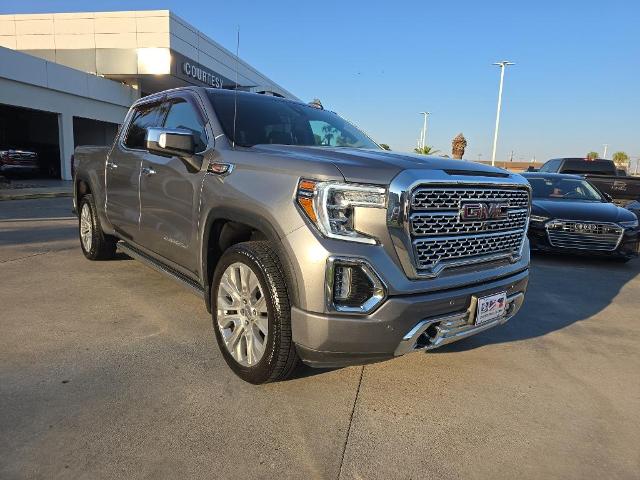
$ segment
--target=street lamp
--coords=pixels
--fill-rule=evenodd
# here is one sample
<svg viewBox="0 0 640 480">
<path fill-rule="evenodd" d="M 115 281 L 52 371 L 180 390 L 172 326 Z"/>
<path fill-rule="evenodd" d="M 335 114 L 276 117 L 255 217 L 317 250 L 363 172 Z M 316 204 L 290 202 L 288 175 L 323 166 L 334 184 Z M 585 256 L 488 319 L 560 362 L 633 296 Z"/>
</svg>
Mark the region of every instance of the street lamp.
<svg viewBox="0 0 640 480">
<path fill-rule="evenodd" d="M 425 112 L 419 112 L 419 114 L 424 116 L 423 125 L 421 132 L 420 140 L 418 146 L 421 150 L 425 147 L 426 143 L 427 120 L 427 118 L 430 114 L 430 112 L 429 112 L 423 111 Z"/>
<path fill-rule="evenodd" d="M 500 80 L 498 101 L 494 137 L 493 142 L 492 159 L 491 163 L 493 167 L 495 165 L 495 161 L 497 142 L 499 125 L 501 108 L 503 85 L 504 79 L 504 75 L 505 67 L 510 65 L 514 65 L 514 63 L 507 61 L 502 61 L 492 64 L 500 67 L 501 71 L 500 76 Z"/>
</svg>

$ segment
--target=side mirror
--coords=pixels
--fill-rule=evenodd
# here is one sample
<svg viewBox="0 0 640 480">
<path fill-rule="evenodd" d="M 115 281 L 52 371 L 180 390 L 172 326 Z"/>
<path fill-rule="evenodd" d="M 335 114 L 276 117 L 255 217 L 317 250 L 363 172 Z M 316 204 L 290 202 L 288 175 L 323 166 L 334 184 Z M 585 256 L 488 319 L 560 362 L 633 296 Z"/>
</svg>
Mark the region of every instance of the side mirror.
<svg viewBox="0 0 640 480">
<path fill-rule="evenodd" d="M 190 131 L 181 129 L 170 129 L 155 127 L 147 127 L 146 144 L 146 148 L 149 152 L 164 156 L 177 156 L 195 170 L 199 170 L 202 166 L 202 158 L 195 154 L 195 143 L 193 134 Z"/>
<path fill-rule="evenodd" d="M 146 147 L 150 152 L 168 156 L 178 156 L 193 155 L 195 151 L 193 134 L 186 130 L 158 128 L 154 127 L 147 128 L 146 143 Z"/>
</svg>

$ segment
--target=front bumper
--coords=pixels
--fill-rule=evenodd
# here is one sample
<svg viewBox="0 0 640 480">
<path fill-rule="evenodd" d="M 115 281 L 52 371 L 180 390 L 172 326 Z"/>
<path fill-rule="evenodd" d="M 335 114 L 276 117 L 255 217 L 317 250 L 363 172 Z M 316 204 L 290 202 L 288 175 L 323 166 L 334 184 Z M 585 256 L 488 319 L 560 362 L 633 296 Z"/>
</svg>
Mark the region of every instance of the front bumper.
<svg viewBox="0 0 640 480">
<path fill-rule="evenodd" d="M 38 165 L 29 165 L 7 164 L 2 164 L 0 167 L 0 173 L 5 174 L 33 174 L 38 173 L 39 169 Z"/>
<path fill-rule="evenodd" d="M 387 359 L 416 350 L 428 350 L 470 336 L 507 321 L 515 314 L 522 304 L 528 281 L 528 269 L 499 280 L 477 285 L 429 293 L 391 296 L 379 308 L 369 315 L 322 314 L 307 312 L 296 307 L 292 308 L 293 339 L 304 362 L 314 367 L 335 367 L 373 362 Z M 473 325 L 475 299 L 506 290 L 511 307 L 503 318 L 477 326 Z"/>
<path fill-rule="evenodd" d="M 584 249 L 572 249 L 555 246 L 550 244 L 546 229 L 542 226 L 531 224 L 529 226 L 528 235 L 531 251 L 535 251 L 561 253 L 575 255 L 581 255 L 628 258 L 638 256 L 640 248 L 640 229 L 636 228 L 626 228 L 618 245 L 614 250 L 607 251 Z"/>
</svg>

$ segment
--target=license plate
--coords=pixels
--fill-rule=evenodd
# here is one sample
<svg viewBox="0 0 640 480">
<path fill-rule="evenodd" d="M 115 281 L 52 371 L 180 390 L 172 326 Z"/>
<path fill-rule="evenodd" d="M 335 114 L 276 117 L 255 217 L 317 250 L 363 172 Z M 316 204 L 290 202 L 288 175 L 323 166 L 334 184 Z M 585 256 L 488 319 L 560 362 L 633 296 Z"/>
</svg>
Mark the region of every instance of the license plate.
<svg viewBox="0 0 640 480">
<path fill-rule="evenodd" d="M 476 326 L 504 316 L 506 308 L 506 292 L 501 292 L 486 297 L 478 298 L 477 305 L 477 309 L 475 321 Z"/>
</svg>

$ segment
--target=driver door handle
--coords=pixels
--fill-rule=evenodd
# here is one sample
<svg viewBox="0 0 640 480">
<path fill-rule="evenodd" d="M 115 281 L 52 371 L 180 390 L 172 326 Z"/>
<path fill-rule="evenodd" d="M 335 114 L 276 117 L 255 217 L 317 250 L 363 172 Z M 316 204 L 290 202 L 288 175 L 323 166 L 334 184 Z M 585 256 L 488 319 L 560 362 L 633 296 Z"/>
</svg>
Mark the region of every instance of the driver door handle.
<svg viewBox="0 0 640 480">
<path fill-rule="evenodd" d="M 149 167 L 143 167 L 142 169 L 142 173 L 146 176 L 150 176 L 155 174 L 157 173 L 153 168 Z"/>
</svg>

